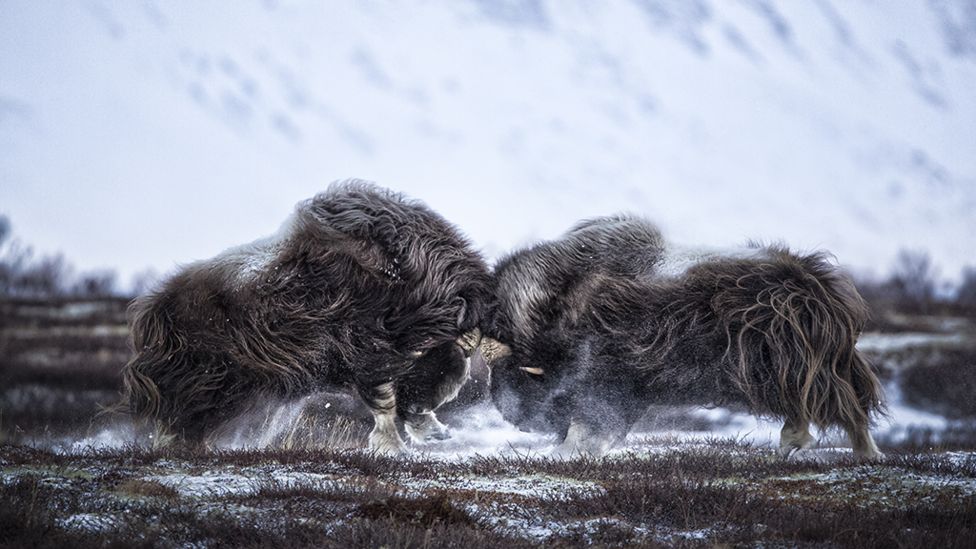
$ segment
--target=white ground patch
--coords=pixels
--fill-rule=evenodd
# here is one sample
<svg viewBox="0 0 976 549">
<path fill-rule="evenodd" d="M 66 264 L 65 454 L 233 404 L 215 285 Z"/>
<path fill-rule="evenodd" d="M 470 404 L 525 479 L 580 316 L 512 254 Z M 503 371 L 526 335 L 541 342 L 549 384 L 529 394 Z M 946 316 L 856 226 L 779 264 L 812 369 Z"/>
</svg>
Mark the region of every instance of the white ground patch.
<svg viewBox="0 0 976 549">
<path fill-rule="evenodd" d="M 65 528 L 85 530 L 91 532 L 104 532 L 116 529 L 121 521 L 118 517 L 112 515 L 93 513 L 79 513 L 67 517 L 58 521 L 60 525 Z"/>
<path fill-rule="evenodd" d="M 838 469 L 823 473 L 802 474 L 779 478 L 774 480 L 789 482 L 812 481 L 830 486 L 837 486 L 849 491 L 854 504 L 864 505 L 881 503 L 893 507 L 902 507 L 909 501 L 915 504 L 921 499 L 945 497 L 947 491 L 958 497 L 971 497 L 976 495 L 976 479 L 956 477 L 936 474 L 924 474 L 890 468 L 881 468 L 867 466 L 850 469 Z M 837 491 L 836 496 L 841 498 L 848 497 L 844 492 Z"/>
<path fill-rule="evenodd" d="M 877 333 L 867 333 L 860 336 L 857 343 L 857 348 L 862 351 L 881 353 L 893 352 L 911 348 L 922 347 L 953 346 L 966 342 L 968 335 L 963 333 L 944 334 L 924 333 L 914 333 L 910 332 L 893 334 Z"/>
<path fill-rule="evenodd" d="M 972 464 L 976 464 L 976 452 L 968 452 L 956 451 L 954 452 L 946 452 L 941 455 L 945 456 L 953 465 L 962 466 L 967 466 Z"/>
<path fill-rule="evenodd" d="M 406 479 L 398 484 L 412 490 L 416 490 L 418 494 L 430 489 L 457 490 L 468 490 L 480 492 L 524 496 L 544 500 L 559 500 L 571 497 L 575 499 L 601 494 L 605 492 L 604 488 L 597 483 L 577 480 L 571 478 L 549 475 L 534 474 L 515 477 L 456 477 L 440 479 Z"/>
<path fill-rule="evenodd" d="M 262 487 L 271 485 L 284 488 L 305 485 L 310 485 L 323 488 L 332 487 L 341 487 L 346 485 L 331 475 L 275 469 L 261 468 L 263 469 L 245 469 L 235 472 L 224 470 L 205 471 L 197 474 L 173 473 L 143 477 L 143 480 L 154 481 L 178 491 L 182 497 L 199 498 L 232 495 L 245 495 L 254 493 Z"/>
</svg>

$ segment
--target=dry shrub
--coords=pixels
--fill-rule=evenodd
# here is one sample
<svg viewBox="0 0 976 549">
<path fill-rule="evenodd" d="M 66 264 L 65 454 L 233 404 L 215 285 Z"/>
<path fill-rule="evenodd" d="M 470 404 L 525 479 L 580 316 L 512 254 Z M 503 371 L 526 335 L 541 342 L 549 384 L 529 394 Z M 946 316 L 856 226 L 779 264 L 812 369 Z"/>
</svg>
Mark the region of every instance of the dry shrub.
<svg viewBox="0 0 976 549">
<path fill-rule="evenodd" d="M 944 415 L 951 418 L 962 419 L 976 418 L 976 347 L 968 348 L 945 348 L 933 352 L 922 362 L 904 372 L 901 382 L 903 392 L 906 402 L 923 409 Z"/>
<path fill-rule="evenodd" d="M 168 499 L 175 499 L 179 497 L 179 492 L 175 489 L 156 481 L 136 478 L 131 478 L 122 481 L 115 486 L 114 491 L 120 493 L 133 496 L 138 496 Z"/>
</svg>

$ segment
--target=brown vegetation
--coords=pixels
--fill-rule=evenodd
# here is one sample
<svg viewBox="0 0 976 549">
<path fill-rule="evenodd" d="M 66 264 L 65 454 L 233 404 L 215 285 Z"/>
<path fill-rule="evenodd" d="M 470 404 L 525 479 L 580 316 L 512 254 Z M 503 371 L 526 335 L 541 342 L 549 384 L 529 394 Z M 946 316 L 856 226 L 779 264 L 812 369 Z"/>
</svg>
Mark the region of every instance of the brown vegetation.
<svg viewBox="0 0 976 549">
<path fill-rule="evenodd" d="M 303 546 L 494 547 L 602 545 L 607 546 L 712 546 L 716 544 L 813 545 L 832 547 L 936 546 L 965 548 L 976 531 L 976 462 L 932 454 L 897 454 L 880 466 L 865 467 L 845 457 L 831 462 L 771 459 L 771 452 L 727 440 L 706 446 L 685 445 L 660 453 L 633 453 L 606 458 L 559 461 L 523 456 L 489 457 L 450 462 L 385 457 L 362 452 L 305 451 L 221 452 L 129 450 L 71 455 L 0 445 L 0 500 L 0 546 L 113 545 Z M 192 480 L 209 475 L 239 478 L 221 484 L 225 491 L 196 492 Z M 535 479 L 537 488 L 519 491 L 506 490 L 504 482 L 519 478 Z M 254 485 L 232 485 L 253 477 Z M 173 484 L 172 477 L 191 479 Z"/>
</svg>

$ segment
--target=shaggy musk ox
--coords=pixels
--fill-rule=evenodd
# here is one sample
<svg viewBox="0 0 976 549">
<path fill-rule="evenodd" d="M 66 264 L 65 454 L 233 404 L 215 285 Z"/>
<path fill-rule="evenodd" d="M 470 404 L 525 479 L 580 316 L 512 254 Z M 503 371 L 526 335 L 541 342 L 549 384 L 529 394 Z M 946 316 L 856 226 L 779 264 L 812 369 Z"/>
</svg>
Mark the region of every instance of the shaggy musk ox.
<svg viewBox="0 0 976 549">
<path fill-rule="evenodd" d="M 137 300 L 131 307 L 131 334 L 135 355 L 124 369 L 125 395 L 130 412 L 158 421 L 166 432 L 191 442 L 204 440 L 215 427 L 238 414 L 258 395 L 295 396 L 338 385 L 352 385 L 374 414 L 375 426 L 369 438 L 370 447 L 380 451 L 400 451 L 404 447 L 394 420 L 399 416 L 414 439 L 445 438 L 446 428 L 433 414 L 438 406 L 454 397 L 467 376 L 467 359 L 480 337 L 477 331 L 490 294 L 488 267 L 455 227 L 421 203 L 367 183 L 354 181 L 334 184 L 327 191 L 299 204 L 277 235 L 187 266 L 165 281 L 157 292 Z"/>
<path fill-rule="evenodd" d="M 484 326 L 483 352 L 491 363 L 491 396 L 506 419 L 522 428 L 558 433 L 564 440 L 557 453 L 601 453 L 626 434 L 651 404 L 746 405 L 753 413 L 784 419 L 780 447 L 784 456 L 814 443 L 808 425 L 843 427 L 847 432 L 857 455 L 868 459 L 881 456 L 868 430 L 872 414 L 881 408 L 880 383 L 855 345 L 868 313 L 852 282 L 821 254 L 799 255 L 779 246 L 759 247 L 736 253 L 678 253 L 666 245 L 653 225 L 637 217 L 618 216 L 581 222 L 561 239 L 516 252 L 498 263 L 494 277 L 496 303 Z"/>
</svg>

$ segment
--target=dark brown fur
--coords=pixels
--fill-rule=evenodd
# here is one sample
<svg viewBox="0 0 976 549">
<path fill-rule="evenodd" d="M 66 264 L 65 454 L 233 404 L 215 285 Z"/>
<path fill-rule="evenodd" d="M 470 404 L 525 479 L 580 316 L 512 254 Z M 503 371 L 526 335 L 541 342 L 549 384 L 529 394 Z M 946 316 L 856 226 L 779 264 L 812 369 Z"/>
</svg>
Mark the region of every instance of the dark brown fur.
<svg viewBox="0 0 976 549">
<path fill-rule="evenodd" d="M 408 408 L 427 414 L 440 404 L 432 395 L 444 393 L 439 382 L 462 383 L 467 363 L 455 340 L 479 324 L 486 303 L 488 275 L 485 263 L 453 226 L 422 204 L 363 182 L 346 182 L 300 204 L 279 237 L 258 242 L 185 267 L 164 282 L 156 292 L 136 300 L 131 307 L 131 341 L 136 354 L 124 369 L 125 392 L 131 412 L 160 422 L 169 431 L 190 440 L 200 440 L 216 426 L 235 415 L 256 395 L 292 396 L 329 386 L 352 385 L 378 414 L 398 409 L 404 417 Z M 403 393 L 411 400 L 397 401 L 394 396 Z"/>
</svg>

